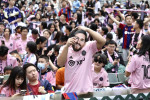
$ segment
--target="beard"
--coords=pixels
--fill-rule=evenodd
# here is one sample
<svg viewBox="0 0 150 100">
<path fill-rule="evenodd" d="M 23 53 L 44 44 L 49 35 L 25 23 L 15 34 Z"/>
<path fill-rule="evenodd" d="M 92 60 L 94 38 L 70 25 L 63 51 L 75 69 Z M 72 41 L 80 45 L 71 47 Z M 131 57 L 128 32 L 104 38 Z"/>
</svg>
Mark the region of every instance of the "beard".
<svg viewBox="0 0 150 100">
<path fill-rule="evenodd" d="M 74 51 L 80 51 L 82 48 L 83 47 L 79 44 L 77 43 L 73 45 L 72 46 Z M 76 46 L 79 46 L 79 48 L 76 48 Z"/>
</svg>

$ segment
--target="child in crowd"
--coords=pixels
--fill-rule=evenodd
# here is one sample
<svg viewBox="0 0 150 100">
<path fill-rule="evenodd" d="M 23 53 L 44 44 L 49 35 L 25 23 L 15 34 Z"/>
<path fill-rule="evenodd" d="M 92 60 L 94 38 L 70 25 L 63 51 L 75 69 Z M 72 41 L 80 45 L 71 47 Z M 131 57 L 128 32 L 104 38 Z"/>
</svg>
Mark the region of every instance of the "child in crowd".
<svg viewBox="0 0 150 100">
<path fill-rule="evenodd" d="M 10 66 L 6 66 L 4 69 L 4 75 L 10 75 L 11 73 L 13 68 Z"/>
<path fill-rule="evenodd" d="M 106 71 L 103 67 L 105 66 L 106 63 L 107 65 L 107 57 L 103 54 L 98 53 L 94 55 L 94 63 L 92 64 L 93 68 L 93 84 L 94 88 L 100 88 L 109 86 L 108 75 Z"/>
<path fill-rule="evenodd" d="M 37 66 L 40 70 L 41 68 L 41 76 L 43 80 L 48 80 L 51 84 L 51 85 L 55 87 L 56 85 L 55 81 L 56 83 L 56 81 L 54 72 L 49 68 L 49 64 L 50 66 L 54 66 L 55 65 L 50 65 L 53 63 L 49 63 L 49 58 L 47 56 L 41 55 L 38 60 Z"/>
</svg>

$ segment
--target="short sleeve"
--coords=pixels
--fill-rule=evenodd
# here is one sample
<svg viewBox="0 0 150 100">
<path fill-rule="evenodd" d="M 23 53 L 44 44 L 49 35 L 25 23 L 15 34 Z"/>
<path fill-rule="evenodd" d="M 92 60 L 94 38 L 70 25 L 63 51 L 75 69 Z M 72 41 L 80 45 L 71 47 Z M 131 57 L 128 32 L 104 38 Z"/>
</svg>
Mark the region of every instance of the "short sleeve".
<svg viewBox="0 0 150 100">
<path fill-rule="evenodd" d="M 126 71 L 131 73 L 136 70 L 136 56 L 138 55 L 134 55 L 131 59 L 131 60 L 127 66 L 126 69 Z"/>
<path fill-rule="evenodd" d="M 89 47 L 89 50 L 92 50 L 93 54 L 94 54 L 98 51 L 97 46 L 97 41 L 91 41 L 87 42 L 87 43 Z"/>
<path fill-rule="evenodd" d="M 125 24 L 120 23 L 119 26 L 120 29 L 121 27 L 122 31 L 125 26 Z"/>
<path fill-rule="evenodd" d="M 30 60 L 29 63 L 35 64 L 37 60 L 35 55 L 33 55 Z"/>
</svg>

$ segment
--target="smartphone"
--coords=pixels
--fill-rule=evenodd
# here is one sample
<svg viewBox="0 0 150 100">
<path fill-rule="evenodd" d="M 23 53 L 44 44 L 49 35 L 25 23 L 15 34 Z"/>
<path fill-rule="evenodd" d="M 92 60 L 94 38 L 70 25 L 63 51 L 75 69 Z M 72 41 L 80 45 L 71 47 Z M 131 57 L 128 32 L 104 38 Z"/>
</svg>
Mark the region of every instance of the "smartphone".
<svg viewBox="0 0 150 100">
<path fill-rule="evenodd" d="M 121 58 L 119 57 L 114 58 L 117 60 L 118 60 Z"/>
<path fill-rule="evenodd" d="M 25 95 L 27 91 L 28 90 L 21 90 L 20 93 L 21 95 Z"/>
</svg>

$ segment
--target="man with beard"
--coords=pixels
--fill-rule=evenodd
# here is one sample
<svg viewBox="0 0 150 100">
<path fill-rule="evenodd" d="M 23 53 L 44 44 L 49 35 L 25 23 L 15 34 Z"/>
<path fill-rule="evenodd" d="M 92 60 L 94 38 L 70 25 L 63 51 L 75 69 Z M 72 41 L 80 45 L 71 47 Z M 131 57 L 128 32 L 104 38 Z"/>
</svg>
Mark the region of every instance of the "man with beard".
<svg viewBox="0 0 150 100">
<path fill-rule="evenodd" d="M 78 94 L 86 94 L 92 92 L 93 92 L 92 74 L 91 69 L 92 61 L 92 57 L 96 52 L 102 48 L 105 43 L 106 40 L 98 33 L 94 31 L 89 28 L 83 26 L 79 26 L 75 32 L 72 34 L 74 34 L 73 37 L 70 37 L 67 42 L 62 51 L 62 53 L 60 49 L 60 54 L 58 57 L 57 64 L 61 67 L 65 66 L 65 92 L 67 93 L 71 92 L 75 92 Z M 87 36 L 86 32 L 95 40 L 93 41 L 87 41 Z"/>
</svg>

